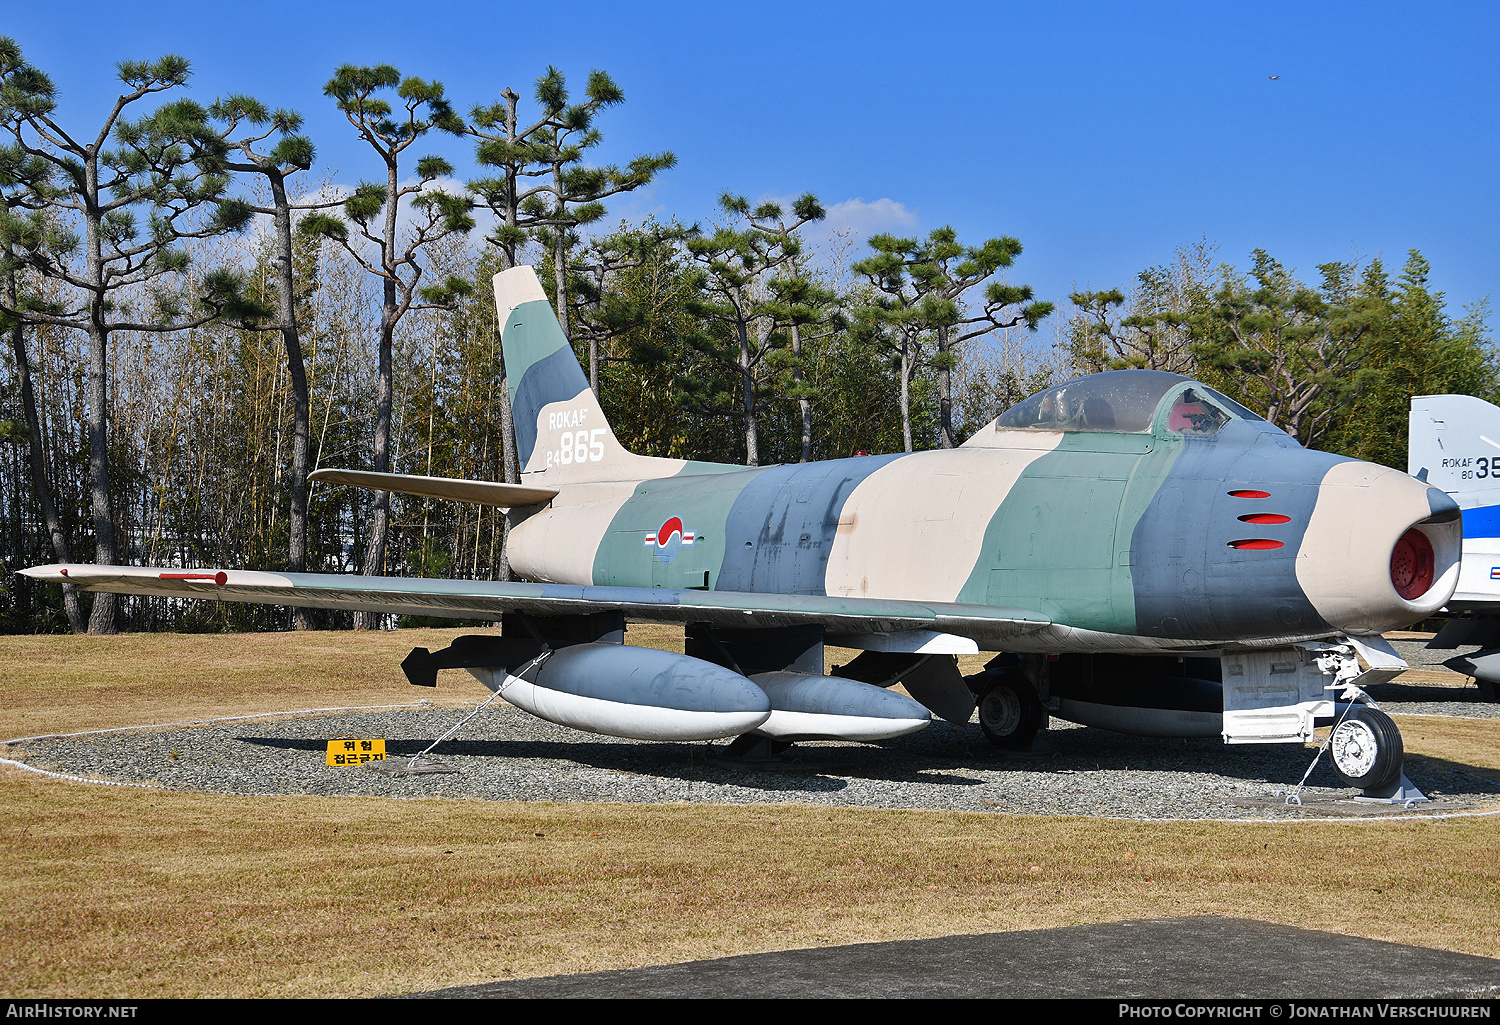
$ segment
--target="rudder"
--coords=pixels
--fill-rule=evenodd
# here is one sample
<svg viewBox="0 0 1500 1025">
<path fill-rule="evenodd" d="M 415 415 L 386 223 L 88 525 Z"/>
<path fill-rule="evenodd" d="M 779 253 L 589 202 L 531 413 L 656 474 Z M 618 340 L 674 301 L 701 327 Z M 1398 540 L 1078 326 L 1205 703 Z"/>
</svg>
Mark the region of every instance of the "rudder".
<svg viewBox="0 0 1500 1025">
<path fill-rule="evenodd" d="M 496 274 L 493 279 L 507 380 L 515 426 L 519 465 L 523 473 L 548 471 L 551 478 L 602 479 L 610 476 L 608 468 L 628 455 L 618 443 L 532 267 L 522 265 Z"/>
</svg>

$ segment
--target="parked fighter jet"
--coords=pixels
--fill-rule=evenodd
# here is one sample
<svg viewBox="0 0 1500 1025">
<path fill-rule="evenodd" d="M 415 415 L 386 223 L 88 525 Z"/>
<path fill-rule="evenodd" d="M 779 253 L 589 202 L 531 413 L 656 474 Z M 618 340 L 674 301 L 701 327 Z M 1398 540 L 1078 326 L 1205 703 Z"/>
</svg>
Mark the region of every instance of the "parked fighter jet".
<svg viewBox="0 0 1500 1025">
<path fill-rule="evenodd" d="M 1222 736 L 1228 743 L 1305 742 L 1318 718 L 1336 715 L 1334 766 L 1352 786 L 1391 788 L 1401 776 L 1401 735 L 1382 712 L 1335 702 L 1405 667 L 1377 634 L 1427 616 L 1448 601 L 1459 573 L 1459 507 L 1445 494 L 1393 469 L 1305 449 L 1283 431 L 1206 385 L 1172 373 L 1136 370 L 1098 374 L 1042 391 L 1004 413 L 957 449 L 753 468 L 633 455 L 618 443 L 530 267 L 501 272 L 494 280 L 523 478 L 517 485 L 326 469 L 314 476 L 327 482 L 492 504 L 512 510 L 511 564 L 529 583 L 129 567 L 49 566 L 24 572 L 93 590 L 501 620 L 499 636 L 464 636 L 439 653 L 417 648 L 403 665 L 412 683 L 433 685 L 438 669 L 463 667 L 510 702 L 553 723 L 642 740 L 735 738 L 729 755 L 772 757 L 791 742 L 810 738 L 879 739 L 914 731 L 938 716 L 968 723 L 977 705 L 982 730 L 1000 747 L 1028 747 L 1046 715 L 1111 729 L 1162 736 Z M 623 645 L 626 619 L 685 624 L 686 655 Z M 979 675 L 961 678 L 956 653 L 1001 652 Z M 858 658 L 824 676 L 824 642 L 861 650 Z"/>
<path fill-rule="evenodd" d="M 1449 659 L 1445 665 L 1474 677 L 1488 700 L 1500 699 L 1500 407 L 1468 395 L 1413 396 L 1409 421 L 1409 473 L 1451 495 L 1462 509 L 1463 528 L 1461 566 L 1457 588 L 1445 608 L 1456 614 L 1430 642 L 1429 648 L 1449 649 L 1478 644 L 1483 650 Z"/>
</svg>

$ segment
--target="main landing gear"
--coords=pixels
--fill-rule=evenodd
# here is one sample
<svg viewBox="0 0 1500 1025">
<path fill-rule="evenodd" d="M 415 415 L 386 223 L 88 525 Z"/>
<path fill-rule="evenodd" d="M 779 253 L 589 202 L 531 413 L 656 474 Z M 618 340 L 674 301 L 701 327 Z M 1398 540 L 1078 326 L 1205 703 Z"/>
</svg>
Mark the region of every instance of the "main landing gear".
<svg viewBox="0 0 1500 1025">
<path fill-rule="evenodd" d="M 1020 660 L 1002 655 L 989 663 L 981 673 L 965 678 L 976 696 L 980 726 L 988 740 L 999 749 L 1012 752 L 1030 751 L 1043 721 L 1043 706 L 1035 686 L 1028 677 Z"/>
</svg>

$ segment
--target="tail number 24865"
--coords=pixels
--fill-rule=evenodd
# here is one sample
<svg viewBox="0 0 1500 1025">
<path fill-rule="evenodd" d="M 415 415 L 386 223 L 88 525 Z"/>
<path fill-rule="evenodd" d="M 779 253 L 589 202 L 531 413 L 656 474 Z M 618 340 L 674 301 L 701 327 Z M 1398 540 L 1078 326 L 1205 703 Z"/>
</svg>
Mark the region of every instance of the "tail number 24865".
<svg viewBox="0 0 1500 1025">
<path fill-rule="evenodd" d="M 548 453 L 547 461 L 548 466 L 599 461 L 603 459 L 605 451 L 603 439 L 605 428 L 596 428 L 591 431 L 585 430 L 563 432 L 560 437 L 558 448 Z"/>
</svg>

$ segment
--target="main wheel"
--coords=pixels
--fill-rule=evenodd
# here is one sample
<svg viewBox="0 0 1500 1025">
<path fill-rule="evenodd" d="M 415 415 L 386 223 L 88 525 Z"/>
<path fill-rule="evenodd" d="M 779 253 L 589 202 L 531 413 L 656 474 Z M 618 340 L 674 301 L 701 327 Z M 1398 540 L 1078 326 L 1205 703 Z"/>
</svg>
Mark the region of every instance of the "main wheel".
<svg viewBox="0 0 1500 1025">
<path fill-rule="evenodd" d="M 1029 746 L 1039 729 L 1042 712 L 1040 701 L 1033 687 L 1018 673 L 1005 673 L 979 694 L 978 709 L 981 728 L 990 742 L 1001 749 L 1020 750 Z"/>
<path fill-rule="evenodd" d="M 1381 789 L 1396 783 L 1400 778 L 1404 757 L 1404 746 L 1397 726 L 1389 716 L 1378 710 L 1362 706 L 1355 708 L 1333 728 L 1329 746 L 1336 774 L 1349 786 L 1364 789 Z"/>
</svg>

